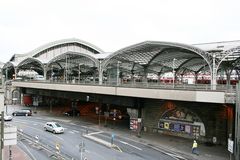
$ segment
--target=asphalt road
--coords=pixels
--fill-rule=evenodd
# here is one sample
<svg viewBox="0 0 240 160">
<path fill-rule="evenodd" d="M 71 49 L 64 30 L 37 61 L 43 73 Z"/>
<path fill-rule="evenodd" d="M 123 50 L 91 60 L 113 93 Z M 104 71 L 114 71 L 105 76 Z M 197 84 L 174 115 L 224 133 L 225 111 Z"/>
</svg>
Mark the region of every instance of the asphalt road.
<svg viewBox="0 0 240 160">
<path fill-rule="evenodd" d="M 111 143 L 112 135 L 103 131 L 101 131 L 96 128 L 92 128 L 92 126 L 83 122 L 79 123 L 75 123 L 70 120 L 63 119 L 51 117 L 41 116 L 35 116 L 28 116 L 30 117 L 20 116 L 14 117 L 11 123 L 15 124 L 18 128 L 23 130 L 23 132 L 34 137 L 38 136 L 39 142 L 49 146 L 55 150 L 57 143 L 61 153 L 71 156 L 74 159 L 80 160 L 81 155 L 79 146 L 84 142 L 84 149 L 83 156 L 87 158 L 87 160 L 151 160 L 177 160 L 163 151 L 157 150 L 153 148 L 148 145 L 142 144 L 125 137 L 114 136 L 113 143 L 119 148 L 110 148 L 97 141 L 94 141 L 84 137 L 83 135 L 88 133 L 90 135 L 107 143 Z M 35 142 L 31 142 L 22 140 L 18 141 L 18 145 L 35 160 L 50 159 L 51 154 L 44 151 L 37 146 Z M 43 126 L 48 121 L 56 121 L 60 124 L 65 128 L 65 132 L 62 134 L 54 134 L 48 131 L 44 131 Z"/>
</svg>

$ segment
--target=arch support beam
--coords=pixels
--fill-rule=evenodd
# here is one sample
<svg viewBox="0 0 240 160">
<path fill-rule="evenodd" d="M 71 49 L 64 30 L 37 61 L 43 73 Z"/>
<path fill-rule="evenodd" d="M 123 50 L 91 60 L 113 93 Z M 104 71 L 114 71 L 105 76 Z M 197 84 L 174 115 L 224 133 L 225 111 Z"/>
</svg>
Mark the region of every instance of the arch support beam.
<svg viewBox="0 0 240 160">
<path fill-rule="evenodd" d="M 217 80 L 216 81 L 217 73 L 216 59 L 216 55 L 217 54 L 213 53 L 213 57 L 212 70 L 211 86 L 212 91 L 213 90 L 216 90 Z"/>
</svg>

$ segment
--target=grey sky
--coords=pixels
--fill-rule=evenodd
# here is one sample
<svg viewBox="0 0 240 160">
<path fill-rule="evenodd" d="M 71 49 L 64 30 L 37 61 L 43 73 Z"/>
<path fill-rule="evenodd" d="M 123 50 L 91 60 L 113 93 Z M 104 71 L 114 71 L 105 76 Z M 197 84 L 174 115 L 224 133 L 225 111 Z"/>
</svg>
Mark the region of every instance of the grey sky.
<svg viewBox="0 0 240 160">
<path fill-rule="evenodd" d="M 147 40 L 163 41 L 167 41 L 185 43 L 189 44 L 220 41 L 235 40 L 240 40 L 240 0 L 226 0 L 145 0 L 47 0 L 0 0 L 0 61 L 7 62 L 13 54 L 17 54 L 26 53 L 42 45 L 52 41 L 68 38 L 77 38 L 92 43 L 107 52 L 112 52 L 127 46 Z"/>
</svg>

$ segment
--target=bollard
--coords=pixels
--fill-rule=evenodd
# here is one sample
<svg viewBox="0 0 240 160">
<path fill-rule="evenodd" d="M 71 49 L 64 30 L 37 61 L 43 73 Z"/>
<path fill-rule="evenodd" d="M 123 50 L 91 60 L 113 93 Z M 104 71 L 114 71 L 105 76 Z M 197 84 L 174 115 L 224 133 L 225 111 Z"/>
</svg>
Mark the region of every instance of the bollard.
<svg viewBox="0 0 240 160">
<path fill-rule="evenodd" d="M 11 145 L 9 145 L 9 160 L 12 160 L 12 152 Z"/>
<path fill-rule="evenodd" d="M 36 134 L 35 138 L 36 140 L 35 141 L 37 145 L 39 141 L 39 138 Z"/>
<path fill-rule="evenodd" d="M 112 132 L 111 141 L 111 145 L 113 145 L 114 138 L 114 134 Z"/>
</svg>

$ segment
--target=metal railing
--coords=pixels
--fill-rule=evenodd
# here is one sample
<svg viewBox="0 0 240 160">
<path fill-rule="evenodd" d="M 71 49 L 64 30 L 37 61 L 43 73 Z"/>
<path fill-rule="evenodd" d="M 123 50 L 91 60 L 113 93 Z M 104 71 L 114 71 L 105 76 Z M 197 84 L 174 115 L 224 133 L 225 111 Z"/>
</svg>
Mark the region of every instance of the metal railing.
<svg viewBox="0 0 240 160">
<path fill-rule="evenodd" d="M 114 81 L 102 81 L 104 82 L 100 85 L 98 81 L 83 80 L 79 81 L 75 81 L 71 80 L 67 81 L 61 80 L 24 80 L 24 82 L 44 83 L 64 84 L 75 85 L 92 85 L 101 86 L 120 87 L 139 88 L 159 89 L 163 89 L 186 90 L 191 90 L 216 91 L 223 91 L 227 93 L 236 93 L 236 86 L 234 85 L 216 84 L 218 85 L 204 84 L 190 84 L 176 83 L 173 85 L 172 83 L 154 82 L 144 82 L 128 81 L 130 82 L 124 81 L 120 82 Z"/>
<path fill-rule="evenodd" d="M 33 136 L 23 132 L 22 130 L 18 130 L 18 140 L 22 141 L 25 140 L 31 143 L 42 150 L 46 151 L 46 152 L 50 153 L 50 156 L 54 157 L 61 160 L 73 160 L 75 159 L 71 156 L 61 151 L 62 152 L 57 153 L 56 151 L 57 151 L 55 147 L 47 144 L 40 140 L 41 141 L 36 140 L 36 137 L 33 137 Z"/>
</svg>

